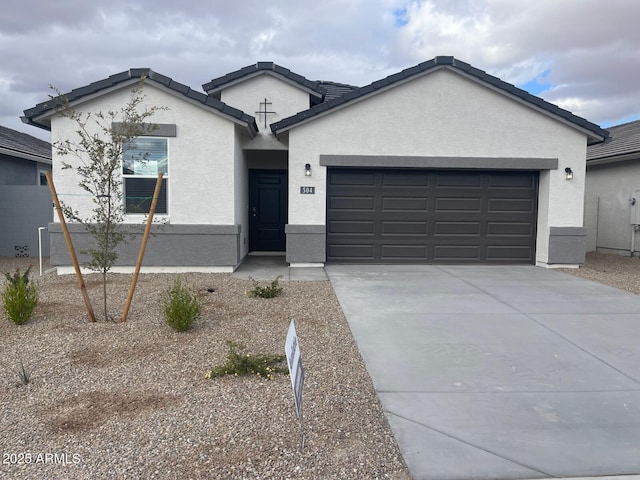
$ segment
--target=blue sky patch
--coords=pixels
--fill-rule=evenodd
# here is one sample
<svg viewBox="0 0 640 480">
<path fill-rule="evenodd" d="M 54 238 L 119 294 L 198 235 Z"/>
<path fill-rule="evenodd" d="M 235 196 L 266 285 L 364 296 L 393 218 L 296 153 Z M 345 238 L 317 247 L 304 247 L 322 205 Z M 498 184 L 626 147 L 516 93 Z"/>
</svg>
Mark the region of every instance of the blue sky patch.
<svg viewBox="0 0 640 480">
<path fill-rule="evenodd" d="M 407 9 L 408 8 L 404 7 L 402 8 L 398 8 L 393 10 L 394 21 L 394 25 L 397 27 L 401 27 L 406 25 L 409 21 L 407 13 Z"/>
<path fill-rule="evenodd" d="M 546 70 L 535 78 L 524 84 L 517 85 L 518 87 L 534 95 L 538 95 L 543 92 L 549 89 L 553 85 L 546 80 L 551 70 Z"/>
</svg>

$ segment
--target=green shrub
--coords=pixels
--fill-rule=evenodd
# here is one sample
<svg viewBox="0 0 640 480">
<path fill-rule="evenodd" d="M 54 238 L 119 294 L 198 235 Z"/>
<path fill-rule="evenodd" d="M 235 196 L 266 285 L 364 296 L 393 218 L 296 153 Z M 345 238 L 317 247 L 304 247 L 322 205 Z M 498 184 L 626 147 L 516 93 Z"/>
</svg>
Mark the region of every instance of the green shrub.
<svg viewBox="0 0 640 480">
<path fill-rule="evenodd" d="M 268 379 L 272 379 L 274 374 L 283 373 L 289 373 L 286 364 L 282 365 L 286 358 L 286 355 L 267 355 L 263 354 L 253 355 L 244 353 L 245 346 L 228 339 L 227 344 L 229 350 L 226 356 L 226 363 L 215 367 L 208 372 L 206 378 L 213 378 L 228 375 L 256 375 Z"/>
<path fill-rule="evenodd" d="M 268 298 L 273 298 L 278 296 L 282 292 L 283 288 L 279 284 L 279 280 L 283 276 L 277 276 L 268 286 L 262 286 L 256 281 L 252 278 L 249 279 L 254 282 L 254 287 L 248 292 L 249 296 L 253 297 Z"/>
<path fill-rule="evenodd" d="M 186 331 L 200 314 L 201 304 L 196 292 L 190 287 L 184 284 L 179 277 L 174 282 L 174 284 L 164 293 L 164 313 L 167 324 L 177 331 L 181 332 Z"/>
<path fill-rule="evenodd" d="M 6 273 L 5 276 L 8 282 L 4 286 L 2 293 L 3 306 L 6 313 L 10 320 L 19 325 L 26 323 L 31 318 L 38 303 L 38 290 L 34 282 L 30 282 L 28 277 L 30 266 L 23 275 L 17 268 L 15 274 Z"/>
</svg>

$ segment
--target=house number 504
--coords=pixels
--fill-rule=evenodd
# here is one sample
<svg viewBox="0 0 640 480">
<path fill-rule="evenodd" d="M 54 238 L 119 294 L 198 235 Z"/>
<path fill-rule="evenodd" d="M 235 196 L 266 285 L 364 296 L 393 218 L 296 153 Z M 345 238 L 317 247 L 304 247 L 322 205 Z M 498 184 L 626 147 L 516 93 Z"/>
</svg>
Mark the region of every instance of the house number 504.
<svg viewBox="0 0 640 480">
<path fill-rule="evenodd" d="M 315 187 L 313 186 L 301 186 L 300 189 L 300 193 L 303 194 L 315 194 Z"/>
</svg>

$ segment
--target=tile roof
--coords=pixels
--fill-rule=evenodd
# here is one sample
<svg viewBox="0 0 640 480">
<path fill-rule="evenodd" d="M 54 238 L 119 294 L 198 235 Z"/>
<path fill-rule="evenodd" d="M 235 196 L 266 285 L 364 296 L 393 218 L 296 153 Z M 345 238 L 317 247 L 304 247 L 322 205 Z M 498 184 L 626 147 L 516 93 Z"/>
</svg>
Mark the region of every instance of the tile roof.
<svg viewBox="0 0 640 480">
<path fill-rule="evenodd" d="M 320 89 L 324 92 L 324 102 L 329 101 L 342 96 L 350 92 L 359 88 L 359 87 L 351 85 L 327 81 L 318 81 Z"/>
<path fill-rule="evenodd" d="M 0 126 L 0 148 L 4 151 L 15 152 L 17 157 L 21 154 L 26 154 L 43 158 L 43 160 L 51 160 L 52 156 L 52 147 L 50 143 L 32 136 L 6 127 Z"/>
<path fill-rule="evenodd" d="M 640 157 L 640 120 L 630 122 L 608 128 L 610 135 L 606 141 L 598 144 L 592 145 L 587 148 L 587 161 L 601 160 L 610 158 L 613 159 L 617 157 L 636 154 Z"/>
<path fill-rule="evenodd" d="M 214 79 L 207 83 L 202 85 L 204 91 L 211 95 L 217 92 L 227 85 L 234 83 L 244 78 L 264 73 L 272 74 L 294 83 L 311 92 L 315 98 L 316 102 L 321 101 L 323 96 L 324 92 L 320 87 L 320 82 L 310 80 L 272 62 L 257 62 L 256 64 L 247 66 L 235 71 Z"/>
<path fill-rule="evenodd" d="M 153 81 L 191 100 L 211 108 L 246 125 L 253 136 L 258 131 L 255 118 L 214 98 L 173 80 L 148 68 L 135 68 L 112 75 L 107 78 L 73 90 L 65 94 L 70 103 L 87 96 L 118 85 L 136 78 L 146 77 L 146 81 Z M 49 100 L 24 111 L 23 122 L 43 128 L 49 129 L 48 125 L 38 122 L 35 118 L 42 115 L 50 113 L 56 108 L 55 100 Z"/>
<path fill-rule="evenodd" d="M 494 87 L 565 120 L 593 134 L 594 142 L 600 141 L 608 136 L 608 132 L 597 125 L 556 106 L 519 88 L 455 58 L 450 56 L 438 56 L 431 60 L 419 64 L 360 88 L 351 91 L 339 97 L 314 106 L 309 109 L 270 125 L 274 134 L 280 133 L 301 122 L 334 108 L 341 106 L 399 82 L 435 69 L 444 67 L 454 69 L 479 80 Z"/>
</svg>

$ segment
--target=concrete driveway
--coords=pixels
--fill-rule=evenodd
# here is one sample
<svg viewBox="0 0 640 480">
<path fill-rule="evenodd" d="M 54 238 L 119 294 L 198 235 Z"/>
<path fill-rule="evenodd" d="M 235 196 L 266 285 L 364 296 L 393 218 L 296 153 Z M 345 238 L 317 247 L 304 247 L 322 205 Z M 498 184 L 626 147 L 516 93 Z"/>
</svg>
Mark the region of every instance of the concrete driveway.
<svg viewBox="0 0 640 480">
<path fill-rule="evenodd" d="M 640 474 L 640 297 L 555 271 L 529 266 L 371 266 L 329 265 L 325 269 L 335 290 L 407 464 L 415 479 L 509 479 Z"/>
</svg>

